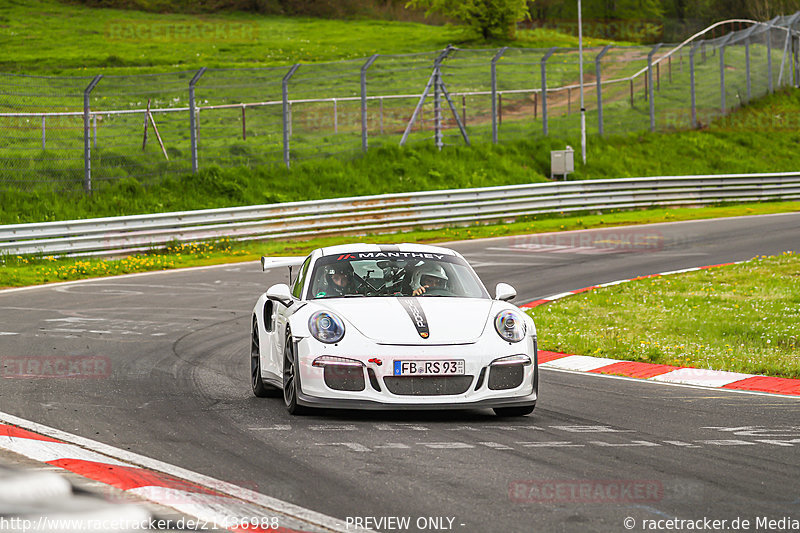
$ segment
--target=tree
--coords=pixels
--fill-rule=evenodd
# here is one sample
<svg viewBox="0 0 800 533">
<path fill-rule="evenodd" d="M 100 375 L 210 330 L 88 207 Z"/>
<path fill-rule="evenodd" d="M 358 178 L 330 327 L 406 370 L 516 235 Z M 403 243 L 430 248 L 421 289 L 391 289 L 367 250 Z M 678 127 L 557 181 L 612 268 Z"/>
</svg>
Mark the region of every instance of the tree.
<svg viewBox="0 0 800 533">
<path fill-rule="evenodd" d="M 425 14 L 438 13 L 466 24 L 470 28 L 474 30 L 485 40 L 496 38 L 502 39 L 515 37 L 516 23 L 529 18 L 528 0 L 411 0 L 407 2 L 406 7 L 422 8 L 427 10 Z"/>
</svg>

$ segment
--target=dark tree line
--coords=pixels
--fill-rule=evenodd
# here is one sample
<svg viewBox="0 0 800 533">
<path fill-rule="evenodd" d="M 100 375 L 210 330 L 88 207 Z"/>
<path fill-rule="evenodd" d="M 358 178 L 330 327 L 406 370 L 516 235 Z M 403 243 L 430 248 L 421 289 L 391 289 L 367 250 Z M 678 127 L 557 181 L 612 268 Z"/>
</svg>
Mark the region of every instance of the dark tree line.
<svg viewBox="0 0 800 533">
<path fill-rule="evenodd" d="M 717 21 L 737 18 L 741 19 L 768 20 L 777 15 L 788 15 L 800 10 L 800 0 L 582 0 L 583 19 L 587 21 L 587 34 L 599 37 L 648 40 L 660 39 L 667 40 L 678 40 Z M 577 0 L 537 0 L 528 3 L 533 26 L 557 26 L 559 22 L 577 20 Z M 628 30 L 628 35 L 603 35 L 603 30 L 622 28 Z M 636 30 L 646 28 L 646 23 L 650 23 L 651 35 L 635 35 Z M 604 26 L 601 22 L 608 23 L 627 21 L 628 25 Z"/>
</svg>

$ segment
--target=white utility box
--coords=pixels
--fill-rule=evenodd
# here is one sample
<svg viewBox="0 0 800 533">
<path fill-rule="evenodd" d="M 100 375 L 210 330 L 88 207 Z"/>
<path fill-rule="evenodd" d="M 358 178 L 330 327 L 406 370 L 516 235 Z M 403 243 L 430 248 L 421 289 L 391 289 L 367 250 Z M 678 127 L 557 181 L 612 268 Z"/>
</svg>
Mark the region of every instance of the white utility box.
<svg viewBox="0 0 800 533">
<path fill-rule="evenodd" d="M 566 181 L 568 174 L 574 172 L 574 151 L 572 147 L 568 145 L 565 150 L 555 150 L 551 151 L 551 179 L 558 175 L 563 176 Z"/>
</svg>

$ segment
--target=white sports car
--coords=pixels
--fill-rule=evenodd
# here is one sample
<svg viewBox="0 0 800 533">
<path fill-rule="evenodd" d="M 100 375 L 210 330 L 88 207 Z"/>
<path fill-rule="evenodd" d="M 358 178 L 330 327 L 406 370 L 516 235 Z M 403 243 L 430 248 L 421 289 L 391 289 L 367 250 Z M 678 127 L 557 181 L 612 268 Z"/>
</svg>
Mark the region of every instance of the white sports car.
<svg viewBox="0 0 800 533">
<path fill-rule="evenodd" d="M 251 371 L 253 393 L 260 397 L 282 394 L 286 408 L 294 415 L 312 408 L 401 409 L 459 409 L 492 408 L 499 416 L 521 416 L 533 412 L 538 394 L 537 333 L 532 319 L 509 302 L 517 293 L 507 284 L 499 283 L 493 300 L 472 268 L 458 252 L 439 247 L 409 244 L 389 245 L 354 244 L 318 249 L 305 258 L 261 258 L 264 270 L 280 266 L 301 266 L 291 288 L 284 283 L 272 286 L 257 300 L 252 317 Z"/>
</svg>

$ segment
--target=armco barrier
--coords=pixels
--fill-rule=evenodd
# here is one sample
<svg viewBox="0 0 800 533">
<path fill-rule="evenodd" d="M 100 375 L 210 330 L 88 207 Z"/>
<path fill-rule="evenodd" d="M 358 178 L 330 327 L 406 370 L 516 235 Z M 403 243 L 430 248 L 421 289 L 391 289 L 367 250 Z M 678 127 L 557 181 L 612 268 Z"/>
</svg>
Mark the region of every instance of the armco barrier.
<svg viewBox="0 0 800 533">
<path fill-rule="evenodd" d="M 227 237 L 236 240 L 250 240 L 318 236 L 334 234 L 384 233 L 419 228 L 432 228 L 479 222 L 509 221 L 518 217 L 547 213 L 636 208 L 655 206 L 683 206 L 725 203 L 800 199 L 800 172 L 782 173 L 657 177 L 528 184 L 497 187 L 382 195 L 181 212 L 0 226 L 0 254 L 88 255 L 121 254 L 157 248 L 173 241 L 190 242 Z"/>
</svg>

